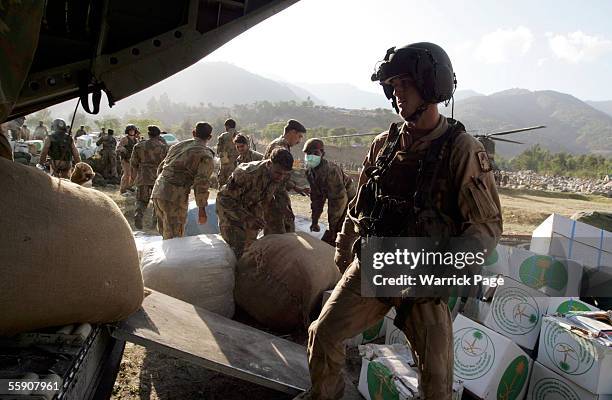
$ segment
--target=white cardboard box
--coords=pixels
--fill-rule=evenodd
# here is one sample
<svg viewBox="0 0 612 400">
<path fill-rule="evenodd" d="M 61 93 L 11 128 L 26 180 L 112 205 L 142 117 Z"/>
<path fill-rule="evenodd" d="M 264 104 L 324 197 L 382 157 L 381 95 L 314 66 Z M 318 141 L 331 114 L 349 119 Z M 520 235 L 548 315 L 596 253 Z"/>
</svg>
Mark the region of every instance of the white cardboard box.
<svg viewBox="0 0 612 400">
<path fill-rule="evenodd" d="M 524 351 L 509 339 L 498 333 L 462 315 L 458 315 L 453 323 L 454 343 L 454 379 L 462 380 L 466 389 L 477 397 L 484 400 L 504 398 L 509 399 L 522 399 L 527 389 L 528 380 L 531 370 L 532 361 Z"/>
<path fill-rule="evenodd" d="M 548 218 L 537 227 L 532 233 L 532 237 L 551 238 L 553 233 L 583 244 L 593 247 L 602 249 L 602 243 L 608 235 L 602 229 L 580 222 L 571 219 L 557 214 L 551 214 Z"/>
<path fill-rule="evenodd" d="M 379 338 L 385 337 L 385 322 L 384 318 L 377 323 L 360 334 L 346 341 L 347 346 L 351 346 L 353 347 L 371 342 Z M 331 296 L 332 290 L 328 290 L 323 293 L 322 305 L 325 305 L 327 299 Z"/>
<path fill-rule="evenodd" d="M 360 353 L 363 358 L 358 387 L 359 392 L 368 400 L 386 399 L 403 400 L 421 399 L 419 392 L 419 374 L 409 349 L 405 346 L 397 345 L 366 345 L 360 347 Z M 452 400 L 460 400 L 463 393 L 463 381 L 454 380 Z"/>
<path fill-rule="evenodd" d="M 579 263 L 572 260 L 537 254 L 531 251 L 518 248 L 511 248 L 509 251 L 509 272 L 508 276 L 530 287 L 538 290 L 551 296 L 579 296 L 583 271 L 583 266 Z"/>
<path fill-rule="evenodd" d="M 589 338 L 582 334 L 579 325 L 567 317 L 545 316 L 541 328 L 541 336 L 537 360 L 542 364 L 567 379 L 595 394 L 612 394 L 612 339 Z"/>
<path fill-rule="evenodd" d="M 495 248 L 489 255 L 485 261 L 482 269 L 484 273 L 495 275 L 500 275 L 509 276 L 509 258 L 512 247 L 498 244 Z"/>
<path fill-rule="evenodd" d="M 526 400 L 595 400 L 612 400 L 612 395 L 599 395 L 591 393 L 547 368 L 538 362 L 534 362 L 533 369 L 530 381 L 529 389 Z"/>
<path fill-rule="evenodd" d="M 539 226 L 533 231 L 530 250 L 537 253 L 550 255 L 575 260 L 587 266 L 596 267 L 602 265 L 608 265 L 606 260 L 612 259 L 612 233 L 553 213 Z"/>
<path fill-rule="evenodd" d="M 539 335 L 542 316 L 546 314 L 548 306 L 549 297 L 542 293 L 510 278 L 505 278 L 503 286 L 497 286 L 489 306 L 480 300 L 472 298 L 468 299 L 464 312 L 471 318 L 505 336 L 526 349 L 534 349 Z"/>
</svg>

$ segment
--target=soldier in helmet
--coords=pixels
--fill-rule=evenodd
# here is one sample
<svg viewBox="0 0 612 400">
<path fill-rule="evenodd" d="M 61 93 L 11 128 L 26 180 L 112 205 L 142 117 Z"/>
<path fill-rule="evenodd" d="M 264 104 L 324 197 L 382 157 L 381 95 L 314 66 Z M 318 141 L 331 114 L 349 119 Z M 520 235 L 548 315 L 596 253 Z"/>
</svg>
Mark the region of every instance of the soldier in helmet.
<svg viewBox="0 0 612 400">
<path fill-rule="evenodd" d="M 239 133 L 234 137 L 233 142 L 236 150 L 238 154 L 237 160 L 237 164 L 246 163 L 254 161 L 258 161 L 263 159 L 263 154 L 260 153 L 251 149 L 250 149 L 248 136 Z"/>
<path fill-rule="evenodd" d="M 80 156 L 73 139 L 71 135 L 67 133 L 65 120 L 61 119 L 55 119 L 52 124 L 52 134 L 46 138 L 40 157 L 40 163 L 43 164 L 47 161 L 47 157 L 52 158 L 50 163 L 52 176 L 69 179 L 72 171 L 73 163 L 77 163 L 81 161 Z"/>
<path fill-rule="evenodd" d="M 121 160 L 122 174 L 120 186 L 120 193 L 122 194 L 127 192 L 128 190 L 133 191 L 132 187 L 133 183 L 133 178 L 131 174 L 130 160 L 132 153 L 134 147 L 138 141 L 135 136 L 137 129 L 135 125 L 131 124 L 126 126 L 125 131 L 125 135 L 120 140 L 117 146 L 117 152 Z"/>
<path fill-rule="evenodd" d="M 357 239 L 368 237 L 412 237 L 461 238 L 491 251 L 502 233 L 501 207 L 487 155 L 482 145 L 466 133 L 462 123 L 438 114 L 438 104 L 452 99 L 456 83 L 450 59 L 441 47 L 431 43 L 416 43 L 400 48 L 391 48 L 372 79 L 381 83 L 385 94 L 404 121 L 401 125 L 393 123 L 388 131 L 377 136 L 370 146 L 359 181 L 358 196 L 351 202 L 342 230 L 337 237 L 335 260 L 343 275 L 317 319 L 309 328 L 308 358 L 313 388 L 297 398 L 308 399 L 341 399 L 345 382 L 341 374 L 345 354 L 343 342 L 378 322 L 394 306 L 398 312 L 394 324 L 406 334 L 420 371 L 420 399 L 450 400 L 452 395 L 453 361 L 452 323 L 446 299 L 442 297 L 413 297 L 403 290 L 398 297 L 361 297 L 361 253 L 354 244 Z"/>
<path fill-rule="evenodd" d="M 311 138 L 305 142 L 303 149 L 305 154 L 306 176 L 310 185 L 311 213 L 311 223 L 310 230 L 316 232 L 321 231 L 318 222 L 326 202 L 328 202 L 328 220 L 329 228 L 321 239 L 334 247 L 336 236 L 341 228 L 346 214 L 348 203 L 356 195 L 356 186 L 352 179 L 336 164 L 324 158 L 325 153 L 323 140 L 316 138 Z"/>
<path fill-rule="evenodd" d="M 117 143 L 113 129 L 108 129 L 107 134 L 99 138 L 96 143 L 97 146 L 102 146 L 100 153 L 102 160 L 102 174 L 105 180 L 115 183 L 118 179 L 117 172 L 117 155 L 116 151 Z M 103 132 L 104 128 L 102 128 Z"/>
</svg>

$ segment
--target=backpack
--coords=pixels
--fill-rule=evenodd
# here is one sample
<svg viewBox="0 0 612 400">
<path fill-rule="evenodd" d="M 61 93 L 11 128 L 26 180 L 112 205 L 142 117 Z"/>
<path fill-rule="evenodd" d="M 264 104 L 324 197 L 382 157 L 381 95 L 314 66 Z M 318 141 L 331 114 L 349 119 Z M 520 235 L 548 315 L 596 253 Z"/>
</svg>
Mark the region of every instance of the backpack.
<svg viewBox="0 0 612 400">
<path fill-rule="evenodd" d="M 49 154 L 52 160 L 61 161 L 72 161 L 72 153 L 71 149 L 73 140 L 71 136 L 66 134 L 62 132 L 58 132 L 51 135 L 51 141 L 49 150 Z"/>
</svg>

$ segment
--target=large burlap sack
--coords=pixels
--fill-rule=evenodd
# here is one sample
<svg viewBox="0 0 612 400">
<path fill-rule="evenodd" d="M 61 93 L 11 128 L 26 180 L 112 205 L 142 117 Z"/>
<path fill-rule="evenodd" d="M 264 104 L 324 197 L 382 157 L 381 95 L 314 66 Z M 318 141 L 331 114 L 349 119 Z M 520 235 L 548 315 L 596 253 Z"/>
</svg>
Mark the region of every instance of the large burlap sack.
<svg viewBox="0 0 612 400">
<path fill-rule="evenodd" d="M 301 232 L 285 234 L 269 235 L 253 243 L 238 262 L 236 272 L 236 287 L 234 294 L 236 303 L 260 323 L 272 329 L 285 332 L 309 325 L 311 313 L 321 304 L 323 292 L 334 287 L 341 275 L 334 262 L 334 248 L 306 233 Z"/>
<path fill-rule="evenodd" d="M 234 315 L 233 291 L 234 287 L 234 272 L 236 260 L 233 252 L 219 235 L 211 234 L 177 238 L 150 243 L 144 248 L 141 260 L 141 265 L 145 286 L 194 305 L 230 318 Z"/>
<path fill-rule="evenodd" d="M 0 159 L 0 201 L 2 205 L 0 216 L 0 336 L 46 327 L 79 323 L 96 323 L 117 321 L 125 318 L 138 309 L 143 299 L 143 284 L 133 237 L 129 226 L 116 204 L 107 196 L 95 190 L 82 187 L 68 181 L 51 177 L 36 169 Z"/>
</svg>

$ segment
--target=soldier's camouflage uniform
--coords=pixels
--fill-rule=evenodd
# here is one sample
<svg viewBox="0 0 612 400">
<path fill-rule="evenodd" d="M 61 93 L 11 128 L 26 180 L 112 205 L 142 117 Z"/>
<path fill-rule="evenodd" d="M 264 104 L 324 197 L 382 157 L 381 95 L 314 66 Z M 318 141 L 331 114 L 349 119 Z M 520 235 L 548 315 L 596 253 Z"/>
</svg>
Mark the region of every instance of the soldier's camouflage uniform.
<svg viewBox="0 0 612 400">
<path fill-rule="evenodd" d="M 54 132 L 46 138 L 42 150 L 41 149 L 40 161 L 44 163 L 49 155 L 51 156 L 50 164 L 52 176 L 69 179 L 72 172 L 73 165 L 81 161 L 80 159 L 80 155 L 72 137 L 68 134 L 64 132 Z M 54 160 L 53 152 L 51 146 L 62 142 L 66 144 L 66 146 L 64 154 L 56 155 Z"/>
<path fill-rule="evenodd" d="M 74 137 L 75 139 L 79 137 L 87 134 L 88 133 L 84 130 L 82 129 L 78 129 L 80 130 L 77 130 Z"/>
<path fill-rule="evenodd" d="M 310 168 L 306 170 L 306 176 L 310 186 L 311 191 L 310 195 L 311 203 L 311 220 L 313 224 L 317 224 L 324 208 L 325 202 L 328 201 L 328 219 L 329 231 L 323 239 L 331 245 L 335 246 L 336 235 L 340 230 L 346 214 L 348 203 L 356 195 L 356 186 L 352 179 L 336 164 L 323 158 L 322 158 L 319 165 L 315 168 Z"/>
<path fill-rule="evenodd" d="M 43 125 L 43 126 L 38 125 L 34 130 L 33 139 L 38 140 L 44 140 L 46 139 L 48 135 L 48 131 L 47 127 Z"/>
<path fill-rule="evenodd" d="M 279 185 L 273 200 L 269 203 L 264 212 L 264 217 L 266 224 L 264 231 L 264 235 L 273 234 L 280 234 L 284 233 L 295 232 L 295 216 L 292 210 L 290 197 L 288 192 L 297 186 L 291 176 L 297 172 L 294 171 Z M 277 148 L 283 148 L 291 152 L 291 147 L 284 137 L 282 136 L 273 140 L 268 146 L 264 155 L 264 159 L 269 159 L 273 150 Z"/>
<path fill-rule="evenodd" d="M 237 165 L 237 161 L 238 153 L 232 140 L 234 139 L 237 133 L 234 129 L 223 133 L 218 137 L 217 148 L 217 155 L 220 159 L 220 167 L 217 179 L 218 179 L 218 187 L 221 188 L 227 181 Z"/>
<path fill-rule="evenodd" d="M 309 396 L 315 399 L 341 399 L 344 383 L 340 371 L 345 362 L 344 340 L 352 337 L 377 323 L 386 315 L 392 305 L 399 307 L 401 298 L 392 298 L 387 302 L 374 298 L 361 297 L 361 276 L 359 259 L 355 258 L 344 273 L 324 307 L 318 319 L 309 327 L 308 358 L 313 386 Z M 465 132 L 463 126 L 442 161 L 448 168 L 434 186 L 434 202 L 444 214 L 453 216 L 452 227 L 459 230 L 453 236 L 476 238 L 486 245 L 489 252 L 502 234 L 501 208 L 492 173 L 486 154 L 481 144 Z M 408 310 L 403 329 L 410 343 L 421 372 L 421 386 L 425 399 L 442 400 L 450 399 L 453 374 L 453 352 L 451 316 L 446 302 L 420 298 Z M 431 141 L 445 133 L 448 125 L 447 119 L 442 116 L 437 126 L 426 136 L 414 142 L 408 137 L 408 152 L 403 153 L 407 158 L 395 156 L 389 170 L 389 179 L 382 188 L 387 193 L 392 193 L 396 185 L 401 192 L 401 187 L 415 171 L 418 159 L 423 159 Z M 385 143 L 388 133 L 383 133 L 375 139 L 364 162 L 364 168 L 373 165 Z M 347 216 L 338 240 L 343 234 L 355 240 L 359 237 L 351 220 Z M 368 180 L 362 172 L 358 185 L 362 185 Z M 350 209 L 356 205 L 355 200 L 350 203 Z"/>
<path fill-rule="evenodd" d="M 137 140 L 134 136 L 132 139 L 129 135 L 124 135 L 120 140 L 117 146 L 117 152 L 119 155 L 121 160 L 122 174 L 120 185 L 120 192 L 123 193 L 130 187 L 133 185 L 131 173 L 130 163 L 131 155 L 135 145 L 137 144 Z"/>
<path fill-rule="evenodd" d="M 237 160 L 237 164 L 246 163 L 248 163 L 254 161 L 258 161 L 264 159 L 264 155 L 256 151 L 249 149 L 245 155 L 239 154 Z"/>
<path fill-rule="evenodd" d="M 218 216 L 221 235 L 239 258 L 248 247 L 257 237 L 259 230 L 249 224 L 249 219 L 258 218 L 263 219 L 265 209 L 272 199 L 280 184 L 272 181 L 268 167 L 270 160 L 261 160 L 248 163 L 241 164 L 235 169 L 227 183 L 218 193 L 216 201 L 216 209 Z"/>
<path fill-rule="evenodd" d="M 141 141 L 134 146 L 130 160 L 130 165 L 134 178 L 134 184 L 136 187 L 136 203 L 135 220 L 142 220 L 144 214 L 149 203 L 154 185 L 157 177 L 157 170 L 160 164 L 167 154 L 168 150 L 168 146 L 157 137 L 154 137 L 147 140 Z"/>
<path fill-rule="evenodd" d="M 107 134 L 99 139 L 96 143 L 97 146 L 102 146 L 100 152 L 103 169 L 102 170 L 102 174 L 105 179 L 110 179 L 118 177 L 117 170 L 117 156 L 116 151 L 117 143 L 116 138 L 112 135 Z"/>
<path fill-rule="evenodd" d="M 158 228 L 164 239 L 183 236 L 188 210 L 188 198 L 192 186 L 198 207 L 206 207 L 209 195 L 210 179 L 214 169 L 214 152 L 206 146 L 206 142 L 198 138 L 194 138 L 173 145 L 169 150 L 167 155 L 158 168 L 158 176 L 155 182 L 151 197 L 154 205 L 157 218 Z"/>
</svg>

